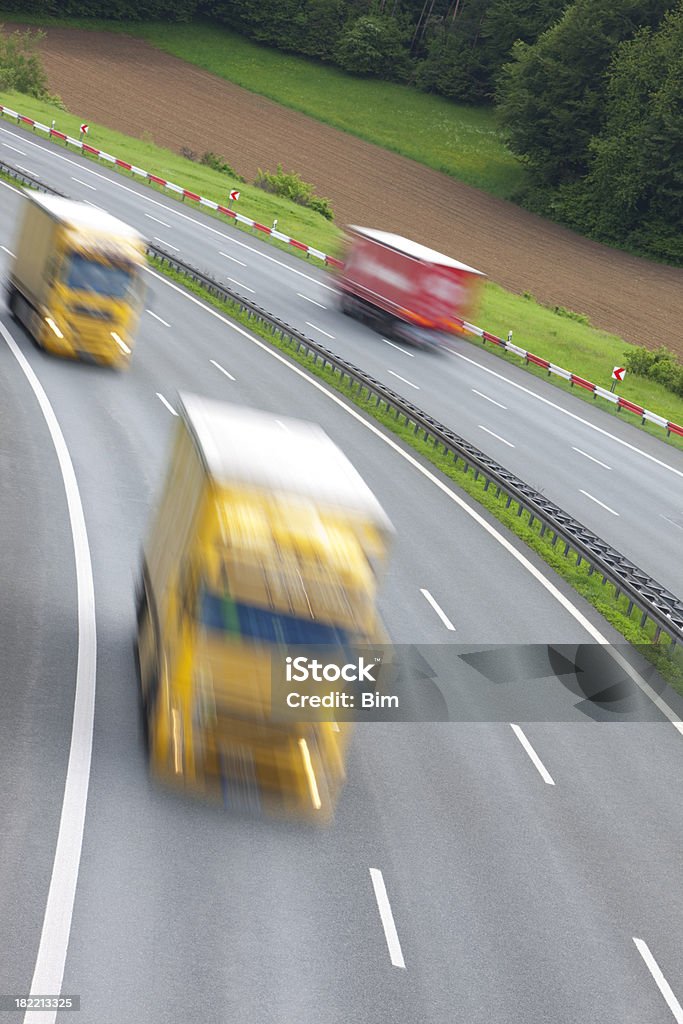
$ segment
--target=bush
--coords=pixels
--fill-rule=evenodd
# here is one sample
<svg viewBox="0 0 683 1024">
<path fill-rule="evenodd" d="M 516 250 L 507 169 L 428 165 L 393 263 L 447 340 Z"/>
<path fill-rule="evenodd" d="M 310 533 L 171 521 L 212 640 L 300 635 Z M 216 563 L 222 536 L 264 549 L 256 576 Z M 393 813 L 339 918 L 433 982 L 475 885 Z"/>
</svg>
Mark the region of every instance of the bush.
<svg viewBox="0 0 683 1024">
<path fill-rule="evenodd" d="M 228 176 L 237 181 L 242 182 L 246 180 L 241 176 L 222 158 L 213 152 L 207 151 L 200 157 L 200 163 Z"/>
<path fill-rule="evenodd" d="M 625 354 L 624 361 L 627 370 L 637 376 L 649 377 L 651 369 L 655 360 L 655 352 L 642 347 L 638 347 L 630 352 Z"/>
<path fill-rule="evenodd" d="M 328 220 L 332 221 L 334 217 L 329 201 L 315 195 L 313 186 L 303 181 L 298 174 L 284 172 L 281 164 L 278 164 L 276 173 L 259 170 L 254 185 L 270 193 L 283 197 L 300 205 L 308 207 L 319 213 Z"/>
<path fill-rule="evenodd" d="M 683 367 L 671 351 L 662 346 L 656 350 L 649 350 L 639 346 L 625 355 L 625 367 L 635 375 L 648 378 L 656 381 L 677 395 L 683 396 Z"/>
<path fill-rule="evenodd" d="M 555 314 L 572 320 L 590 326 L 590 318 L 584 314 L 578 313 L 564 307 L 555 305 L 552 310 Z"/>
<path fill-rule="evenodd" d="M 184 158 L 194 162 L 198 160 L 196 152 L 190 148 L 186 146 L 182 146 L 180 149 L 180 153 Z"/>
<path fill-rule="evenodd" d="M 49 94 L 47 77 L 39 54 L 35 52 L 37 46 L 45 36 L 44 32 L 27 30 L 23 33 L 16 31 L 8 35 L 3 32 L 4 26 L 0 25 L 0 88 L 9 91 L 15 91 L 44 100 L 56 100 Z"/>
</svg>

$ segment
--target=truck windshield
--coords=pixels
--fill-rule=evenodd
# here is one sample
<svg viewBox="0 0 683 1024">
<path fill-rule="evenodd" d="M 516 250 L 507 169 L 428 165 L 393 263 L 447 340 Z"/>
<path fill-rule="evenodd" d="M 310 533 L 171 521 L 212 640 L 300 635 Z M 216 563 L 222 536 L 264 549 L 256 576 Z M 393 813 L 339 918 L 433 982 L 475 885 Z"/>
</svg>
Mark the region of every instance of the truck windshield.
<svg viewBox="0 0 683 1024">
<path fill-rule="evenodd" d="M 80 290 L 93 292 L 99 295 L 115 298 L 122 298 L 126 296 L 134 283 L 134 277 L 130 266 L 106 264 L 89 258 L 79 253 L 72 253 L 66 264 L 64 274 L 64 281 L 68 288 L 75 290 Z"/>
<path fill-rule="evenodd" d="M 264 608 L 236 601 L 224 594 L 216 594 L 204 588 L 200 591 L 199 616 L 203 626 L 212 630 L 220 631 L 263 643 L 278 645 L 332 645 L 345 648 L 351 640 L 346 631 L 334 626 L 289 614 L 283 614 Z"/>
</svg>

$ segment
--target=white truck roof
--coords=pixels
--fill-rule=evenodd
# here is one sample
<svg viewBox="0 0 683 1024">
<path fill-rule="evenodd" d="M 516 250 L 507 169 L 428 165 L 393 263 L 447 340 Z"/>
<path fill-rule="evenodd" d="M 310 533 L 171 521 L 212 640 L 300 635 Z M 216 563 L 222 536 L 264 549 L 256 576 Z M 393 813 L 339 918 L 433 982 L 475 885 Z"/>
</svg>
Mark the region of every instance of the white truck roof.
<svg viewBox="0 0 683 1024">
<path fill-rule="evenodd" d="M 57 196 L 47 195 L 27 189 L 22 189 L 29 199 L 47 211 L 53 218 L 77 228 L 102 231 L 123 238 L 144 240 L 139 231 L 105 211 L 81 202 Z"/>
<path fill-rule="evenodd" d="M 463 263 L 453 259 L 430 248 L 399 235 L 387 232 L 350 225 L 349 230 L 369 239 L 396 250 L 412 258 L 428 263 L 457 269 L 481 276 L 487 276 L 481 272 Z"/>
<path fill-rule="evenodd" d="M 391 523 L 375 496 L 350 461 L 319 425 L 301 420 L 275 416 L 256 410 L 185 393 L 180 395 L 180 411 L 197 444 L 209 473 L 217 483 L 226 486 L 237 483 L 278 492 L 310 498 L 326 506 L 342 508 L 366 519 L 382 531 L 393 532 Z"/>
</svg>

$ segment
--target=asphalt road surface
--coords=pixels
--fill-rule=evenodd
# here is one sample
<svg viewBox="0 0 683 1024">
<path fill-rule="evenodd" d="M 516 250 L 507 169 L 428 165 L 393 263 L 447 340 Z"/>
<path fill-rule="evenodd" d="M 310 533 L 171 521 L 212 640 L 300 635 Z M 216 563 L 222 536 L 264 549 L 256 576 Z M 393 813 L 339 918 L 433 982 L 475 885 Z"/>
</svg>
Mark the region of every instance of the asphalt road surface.
<svg viewBox="0 0 683 1024">
<path fill-rule="evenodd" d="M 384 382 L 470 441 L 538 489 L 610 543 L 674 593 L 683 594 L 679 552 L 683 538 L 683 454 L 597 407 L 584 402 L 462 340 L 453 340 L 450 353 L 421 352 L 385 338 L 340 313 L 331 274 L 235 229 L 60 147 L 4 123 L 0 127 L 0 156 L 71 196 L 96 204 L 136 226 L 151 241 L 208 273 Z M 178 326 L 164 313 L 165 301 L 154 287 L 150 308 L 176 331 Z M 13 230 L 7 222 L 0 243 L 11 250 Z"/>
<path fill-rule="evenodd" d="M 236 817 L 165 791 L 148 780 L 143 753 L 133 660 L 134 589 L 142 540 L 165 467 L 177 392 L 185 390 L 320 422 L 369 482 L 396 526 L 396 543 L 380 606 L 394 641 L 426 645 L 438 666 L 456 644 L 476 654 L 506 650 L 512 666 L 524 645 L 563 644 L 566 651 L 617 635 L 559 579 L 423 466 L 296 366 L 160 279 L 153 280 L 156 318 L 146 313 L 129 374 L 60 361 L 39 353 L 0 308 L 0 570 L 1 718 L 0 993 L 28 993 L 37 959 L 47 949 L 44 926 L 65 786 L 79 656 L 83 656 L 72 524 L 53 441 L 23 366 L 33 369 L 62 433 L 83 510 L 94 586 L 97 638 L 96 685 L 88 795 L 68 949 L 50 948 L 52 963 L 66 957 L 61 992 L 81 995 L 81 1024 L 241 1021 L 250 1024 L 401 1022 L 489 1024 L 668 1024 L 683 1021 L 683 901 L 679 884 L 682 829 L 683 735 L 634 684 L 625 710 L 601 714 L 582 705 L 560 679 L 537 673 L 532 704 L 527 690 L 509 707 L 493 672 L 467 664 L 452 682 L 452 721 L 358 726 L 349 762 L 349 781 L 332 828 L 325 831 Z M 19 199 L 1 187 L 0 224 L 11 222 Z M 681 709 L 673 693 L 663 693 L 670 707 Z"/>
</svg>

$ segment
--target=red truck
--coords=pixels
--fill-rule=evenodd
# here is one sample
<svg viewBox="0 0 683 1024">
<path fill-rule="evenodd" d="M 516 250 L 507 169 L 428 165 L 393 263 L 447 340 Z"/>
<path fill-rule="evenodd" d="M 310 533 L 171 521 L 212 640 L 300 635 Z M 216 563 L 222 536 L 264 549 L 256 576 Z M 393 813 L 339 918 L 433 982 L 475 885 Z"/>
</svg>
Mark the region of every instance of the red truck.
<svg viewBox="0 0 683 1024">
<path fill-rule="evenodd" d="M 343 312 L 366 322 L 384 332 L 419 345 L 439 345 L 445 333 L 457 333 L 463 322 L 474 314 L 484 274 L 458 261 L 396 234 L 356 226 L 348 228 L 349 241 L 346 260 L 339 277 L 340 303 Z"/>
</svg>

